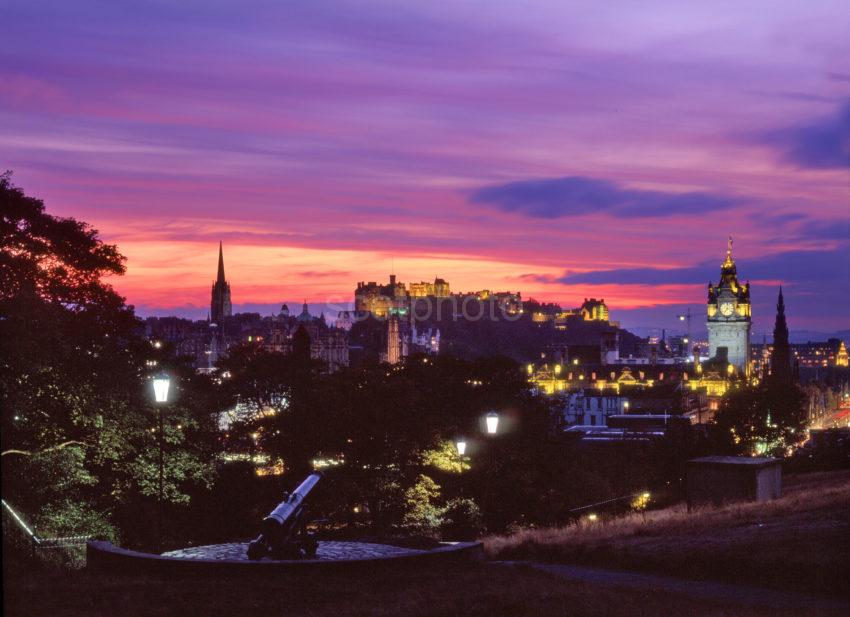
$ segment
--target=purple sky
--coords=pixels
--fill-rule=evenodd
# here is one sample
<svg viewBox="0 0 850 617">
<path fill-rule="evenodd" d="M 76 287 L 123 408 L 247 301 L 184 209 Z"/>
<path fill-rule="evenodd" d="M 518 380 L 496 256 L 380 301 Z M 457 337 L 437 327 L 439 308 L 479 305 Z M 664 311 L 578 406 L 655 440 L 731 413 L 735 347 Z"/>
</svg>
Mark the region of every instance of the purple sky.
<svg viewBox="0 0 850 617">
<path fill-rule="evenodd" d="M 205 315 L 219 240 L 223 240 L 236 305 L 266 306 L 308 298 L 312 304 L 350 300 L 356 280 L 384 280 L 392 267 L 404 281 L 445 277 L 455 290 L 508 289 L 571 307 L 587 296 L 603 297 L 624 325 L 674 326 L 672 316 L 689 306 L 702 316 L 706 282 L 717 277 L 728 234 L 734 235 L 740 275 L 752 281 L 757 332 L 771 329 L 777 286 L 784 284 L 791 328 L 827 331 L 850 328 L 850 4 L 843 2 L 677 2 L 139 2 L 51 2 L 4 0 L 0 10 L 0 166 L 14 170 L 14 183 L 45 200 L 50 212 L 88 220 L 128 256 L 128 275 L 114 284 L 143 313 Z"/>
</svg>

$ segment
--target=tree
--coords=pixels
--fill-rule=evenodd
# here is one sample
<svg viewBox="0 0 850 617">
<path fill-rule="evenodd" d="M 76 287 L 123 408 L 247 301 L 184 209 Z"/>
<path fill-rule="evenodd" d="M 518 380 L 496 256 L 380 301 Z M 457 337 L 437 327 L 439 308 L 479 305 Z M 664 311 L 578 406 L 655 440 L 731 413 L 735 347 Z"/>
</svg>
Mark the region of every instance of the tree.
<svg viewBox="0 0 850 617">
<path fill-rule="evenodd" d="M 435 535 L 443 521 L 441 510 L 436 504 L 436 500 L 440 497 L 440 486 L 428 476 L 421 474 L 416 479 L 415 483 L 405 491 L 404 498 L 406 509 L 403 520 L 403 525 L 410 530 L 420 535 Z"/>
<path fill-rule="evenodd" d="M 3 415 L 2 455 L 30 455 L 71 446 L 91 446 L 77 437 L 87 429 L 84 406 L 88 399 L 104 391 L 90 386 L 93 378 L 108 387 L 115 374 L 133 370 L 128 344 L 135 322 L 132 312 L 102 277 L 110 274 L 124 273 L 124 259 L 113 245 L 105 245 L 97 239 L 97 231 L 76 220 L 53 217 L 45 213 L 43 203 L 27 196 L 11 183 L 11 174 L 0 175 L 0 313 L 4 344 L 1 381 L 5 408 L 15 413 Z M 112 365 L 111 376 L 97 369 L 104 366 L 107 357 Z"/>
<path fill-rule="evenodd" d="M 127 538 L 141 530 L 146 504 L 151 501 L 151 453 L 156 443 L 154 412 L 148 387 L 149 362 L 163 364 L 167 359 L 137 334 L 138 323 L 132 310 L 104 279 L 124 272 L 124 259 L 115 246 L 102 243 L 96 230 L 81 221 L 47 215 L 42 201 L 29 197 L 11 183 L 10 173 L 0 176 L 0 336 L 0 393 L 3 409 L 2 420 L 3 496 L 56 533 L 85 533 L 86 519 L 92 531 L 122 521 Z M 171 406 L 164 439 L 171 451 L 166 477 L 166 500 L 183 503 L 194 486 L 209 482 L 211 410 L 202 408 L 204 398 L 192 395 Z M 186 365 L 172 364 L 171 368 L 185 392 L 198 393 L 206 388 Z M 58 529 L 64 523 L 72 529 Z"/>
<path fill-rule="evenodd" d="M 730 390 L 723 398 L 713 428 L 717 447 L 729 453 L 746 454 L 763 454 L 777 456 L 786 456 L 789 447 L 801 441 L 807 418 L 806 395 L 797 385 L 769 380 L 757 387 Z"/>
<path fill-rule="evenodd" d="M 233 350 L 219 365 L 220 373 L 228 375 L 222 387 L 230 404 L 239 404 L 243 411 L 242 421 L 233 426 L 230 432 L 229 444 L 238 446 L 240 441 L 250 447 L 258 447 L 272 456 L 283 460 L 285 468 L 296 475 L 306 473 L 310 468 L 310 461 L 329 437 L 330 426 L 322 420 L 326 409 L 320 404 L 319 375 L 322 365 L 303 353 L 285 354 L 267 351 L 259 346 L 246 345 Z"/>
</svg>

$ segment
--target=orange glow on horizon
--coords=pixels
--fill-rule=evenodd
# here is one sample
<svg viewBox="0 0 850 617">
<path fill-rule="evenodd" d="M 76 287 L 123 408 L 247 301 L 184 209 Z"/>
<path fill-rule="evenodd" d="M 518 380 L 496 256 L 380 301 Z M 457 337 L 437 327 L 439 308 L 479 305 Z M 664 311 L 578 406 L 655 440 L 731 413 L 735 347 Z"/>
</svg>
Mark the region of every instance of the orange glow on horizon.
<svg viewBox="0 0 850 617">
<path fill-rule="evenodd" d="M 482 290 L 521 292 L 523 298 L 558 303 L 565 309 L 580 305 L 585 297 L 604 298 L 612 311 L 701 301 L 702 285 L 636 285 L 592 284 L 570 285 L 529 280 L 522 277 L 531 271 L 554 279 L 562 274 L 562 269 L 528 263 L 512 263 L 465 255 L 440 254 L 390 255 L 382 251 L 313 249 L 303 247 L 237 244 L 224 244 L 225 273 L 232 286 L 234 304 L 275 304 L 279 302 L 306 299 L 312 303 L 345 304 L 353 301 L 353 292 L 358 280 L 386 282 L 393 269 L 401 283 L 430 281 L 437 277 L 447 279 L 453 292 Z M 114 277 L 111 282 L 130 304 L 162 309 L 201 308 L 208 304 L 210 288 L 215 276 L 217 247 L 208 243 L 164 240 L 143 241 L 124 239 L 119 248 L 127 257 L 127 274 L 122 277 Z"/>
</svg>

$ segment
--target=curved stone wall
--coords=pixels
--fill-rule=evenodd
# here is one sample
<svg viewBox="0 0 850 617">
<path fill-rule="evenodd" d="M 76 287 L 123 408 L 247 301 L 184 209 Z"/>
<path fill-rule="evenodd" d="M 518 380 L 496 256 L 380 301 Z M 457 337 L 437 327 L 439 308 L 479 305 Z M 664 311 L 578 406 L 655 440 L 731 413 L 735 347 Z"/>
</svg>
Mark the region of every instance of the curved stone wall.
<svg viewBox="0 0 850 617">
<path fill-rule="evenodd" d="M 334 542 L 320 543 L 319 556 L 324 558 L 298 560 L 267 560 L 251 561 L 242 556 L 244 543 L 191 548 L 160 555 L 123 549 L 104 541 L 88 541 L 87 546 L 87 569 L 92 572 L 114 574 L 142 574 L 160 576 L 195 576 L 240 575 L 253 576 L 324 572 L 350 572 L 361 570 L 373 572 L 377 569 L 426 566 L 435 564 L 479 561 L 484 557 L 481 542 L 448 543 L 431 550 L 411 550 L 377 544 Z M 352 550 L 346 551 L 346 543 Z M 381 552 L 380 547 L 389 549 Z M 350 558 L 345 555 L 359 555 Z"/>
</svg>

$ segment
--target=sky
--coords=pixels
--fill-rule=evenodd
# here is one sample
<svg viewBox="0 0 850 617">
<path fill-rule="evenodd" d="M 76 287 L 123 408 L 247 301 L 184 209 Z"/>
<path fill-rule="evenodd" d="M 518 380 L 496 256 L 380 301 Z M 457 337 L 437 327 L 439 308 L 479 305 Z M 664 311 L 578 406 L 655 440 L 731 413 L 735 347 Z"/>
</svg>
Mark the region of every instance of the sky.
<svg viewBox="0 0 850 617">
<path fill-rule="evenodd" d="M 240 1 L 53 2 L 6 0 L 0 4 L 0 167 L 13 170 L 13 183 L 44 201 L 49 213 L 86 220 L 127 256 L 127 273 L 112 283 L 142 315 L 206 316 L 220 240 L 236 309 L 270 310 L 284 301 L 334 305 L 351 301 L 357 280 L 385 281 L 392 270 L 403 282 L 446 278 L 454 290 L 509 290 L 571 308 L 587 297 L 604 297 L 613 317 L 628 327 L 676 327 L 675 315 L 690 307 L 702 320 L 708 280 L 716 280 L 730 234 L 740 277 L 751 282 L 756 334 L 771 331 L 778 285 L 783 285 L 791 330 L 833 331 L 850 328 L 850 7 L 845 1 L 581 2 Z"/>
</svg>

